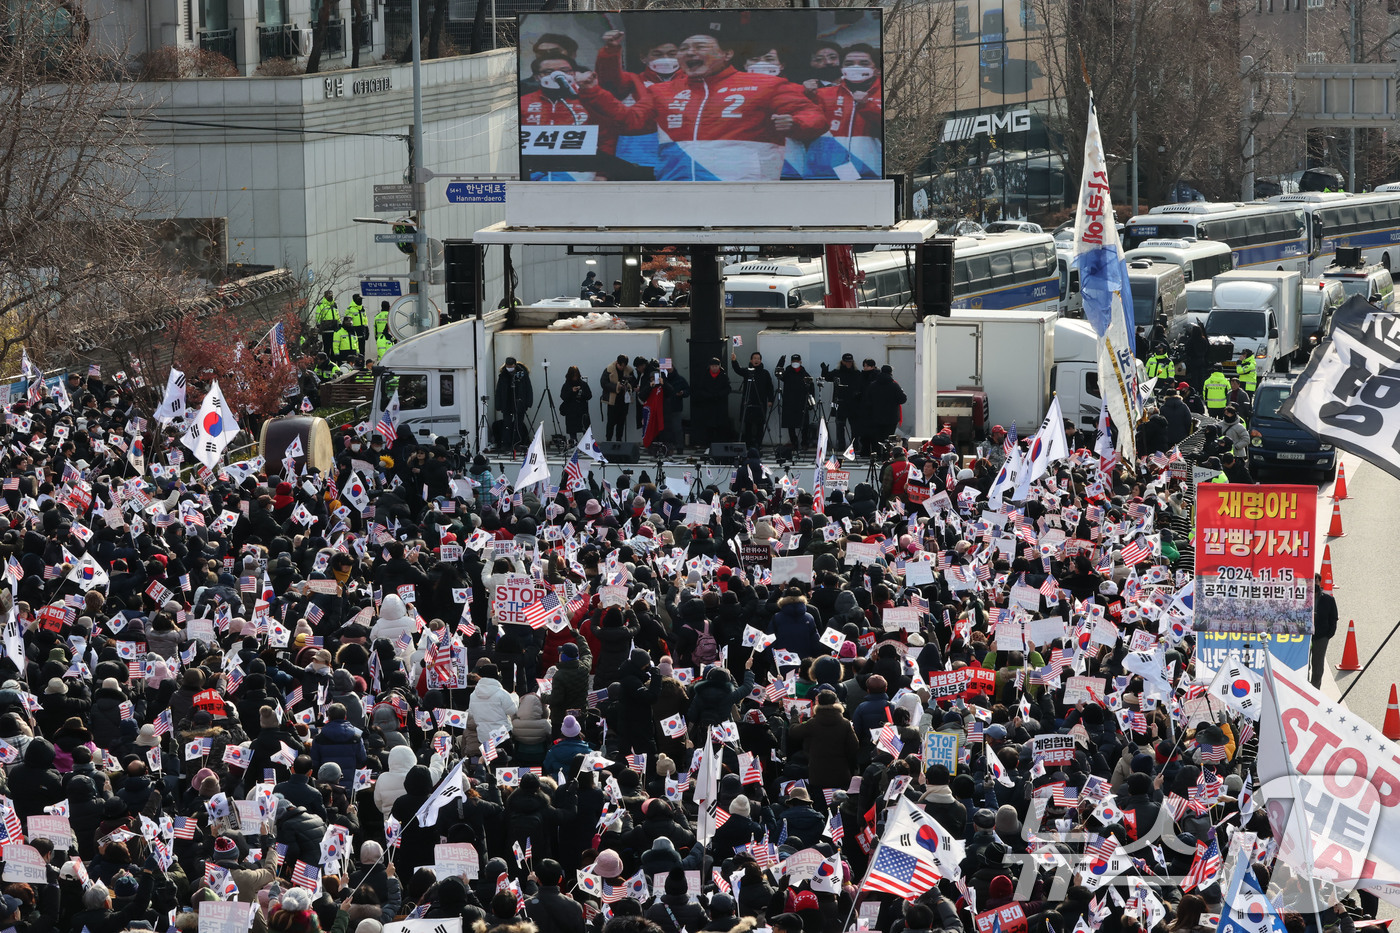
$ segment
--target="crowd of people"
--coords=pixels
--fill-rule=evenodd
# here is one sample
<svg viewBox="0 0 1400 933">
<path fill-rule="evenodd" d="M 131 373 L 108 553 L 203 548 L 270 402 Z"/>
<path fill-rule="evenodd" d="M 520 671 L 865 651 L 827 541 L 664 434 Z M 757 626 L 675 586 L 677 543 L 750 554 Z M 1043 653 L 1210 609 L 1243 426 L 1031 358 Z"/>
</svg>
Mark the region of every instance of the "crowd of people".
<svg viewBox="0 0 1400 933">
<path fill-rule="evenodd" d="M 1253 722 L 1210 690 L 1190 626 L 1192 488 L 1164 457 L 1105 461 L 1076 438 L 1015 503 L 992 492 L 998 466 L 1018 444 L 1002 432 L 981 458 L 962 457 L 944 442 L 896 455 L 883 481 L 829 491 L 753 462 L 717 479 L 626 476 L 574 459 L 546 482 L 514 490 L 510 466 L 479 455 L 455 475 L 446 450 L 355 426 L 338 432 L 336 465 L 326 473 L 257 460 L 189 470 L 175 431 L 154 432 L 124 385 L 92 373 L 56 393 L 37 388 L 6 413 L 0 524 L 6 587 L 0 593 L 0 820 L 5 836 L 0 928 L 99 932 L 213 929 L 217 906 L 241 905 L 249 930 L 373 933 L 405 917 L 434 921 L 427 929 L 560 933 L 843 932 L 854 926 L 896 933 L 1203 931 L 1226 897 L 1221 854 L 1235 852 L 1265 891 L 1283 880 L 1267 818 L 1250 800 Z M 1289 929 L 1352 928 L 1348 912 L 1288 917 Z M 144 435 L 149 469 L 136 473 L 126 450 Z M 933 839 L 935 860 L 915 857 Z"/>
</svg>

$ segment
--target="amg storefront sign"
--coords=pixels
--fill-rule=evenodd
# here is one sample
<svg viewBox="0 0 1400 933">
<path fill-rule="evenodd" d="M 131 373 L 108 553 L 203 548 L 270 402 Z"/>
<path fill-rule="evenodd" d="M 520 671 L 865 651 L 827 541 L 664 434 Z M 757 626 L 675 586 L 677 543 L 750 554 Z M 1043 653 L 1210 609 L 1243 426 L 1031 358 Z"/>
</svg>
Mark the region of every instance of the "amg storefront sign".
<svg viewBox="0 0 1400 933">
<path fill-rule="evenodd" d="M 1012 133 L 1025 132 L 1030 129 L 1031 111 L 1027 109 L 1020 109 L 991 114 L 983 114 L 949 119 L 945 123 L 942 138 L 942 142 L 953 142 L 971 139 L 980 135 L 994 136 L 1001 133 Z"/>
</svg>

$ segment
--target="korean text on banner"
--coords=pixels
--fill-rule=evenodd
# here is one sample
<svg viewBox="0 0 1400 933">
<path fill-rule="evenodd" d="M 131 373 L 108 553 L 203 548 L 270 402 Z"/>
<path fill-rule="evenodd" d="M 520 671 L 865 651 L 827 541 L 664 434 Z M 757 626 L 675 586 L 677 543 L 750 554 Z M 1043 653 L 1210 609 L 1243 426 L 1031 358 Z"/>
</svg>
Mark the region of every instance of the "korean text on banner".
<svg viewBox="0 0 1400 933">
<path fill-rule="evenodd" d="M 1315 546 L 1316 489 L 1310 486 L 1205 484 L 1198 486 L 1195 549 L 1194 625 L 1198 633 L 1256 636 L 1289 636 L 1269 639 L 1272 652 L 1291 667 L 1307 657 L 1308 639 L 1313 627 Z M 1239 655 L 1233 655 L 1246 664 L 1253 659 Z"/>
</svg>

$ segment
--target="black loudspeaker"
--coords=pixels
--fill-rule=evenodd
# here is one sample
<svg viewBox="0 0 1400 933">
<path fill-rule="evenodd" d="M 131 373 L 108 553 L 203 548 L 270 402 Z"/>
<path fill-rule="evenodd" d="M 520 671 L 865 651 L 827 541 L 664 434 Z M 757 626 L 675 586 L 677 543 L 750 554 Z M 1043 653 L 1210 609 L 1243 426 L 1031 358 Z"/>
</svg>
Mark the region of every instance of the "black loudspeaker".
<svg viewBox="0 0 1400 933">
<path fill-rule="evenodd" d="M 710 457 L 713 463 L 730 464 L 737 464 L 746 458 L 748 448 L 746 444 L 738 442 L 723 442 L 721 443 L 711 443 L 709 451 Z"/>
<path fill-rule="evenodd" d="M 917 271 L 916 320 L 922 321 L 925 317 L 931 315 L 945 317 L 950 316 L 954 292 L 954 239 L 950 237 L 938 237 L 926 242 L 917 248 Z"/>
<path fill-rule="evenodd" d="M 444 294 L 448 319 L 452 321 L 474 318 L 482 311 L 484 272 L 484 247 L 469 240 L 445 240 L 443 244 L 444 279 Z"/>
<path fill-rule="evenodd" d="M 624 463 L 635 464 L 640 462 L 640 448 L 637 442 L 596 441 L 603 456 L 609 463 Z"/>
</svg>

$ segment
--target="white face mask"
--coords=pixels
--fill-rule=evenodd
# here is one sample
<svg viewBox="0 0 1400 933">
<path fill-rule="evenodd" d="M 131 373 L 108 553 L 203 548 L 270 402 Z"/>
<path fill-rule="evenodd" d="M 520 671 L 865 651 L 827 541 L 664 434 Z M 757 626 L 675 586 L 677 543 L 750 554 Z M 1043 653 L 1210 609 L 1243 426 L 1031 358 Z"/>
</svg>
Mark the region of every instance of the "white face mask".
<svg viewBox="0 0 1400 933">
<path fill-rule="evenodd" d="M 649 66 L 652 71 L 659 75 L 670 75 L 675 73 L 679 68 L 679 63 L 677 59 L 673 57 L 663 57 L 652 60 Z"/>
<path fill-rule="evenodd" d="M 845 66 L 841 71 L 843 80 L 852 83 L 862 83 L 870 81 L 874 76 L 874 69 L 866 66 Z"/>
<path fill-rule="evenodd" d="M 781 67 L 774 63 L 763 61 L 757 61 L 748 65 L 746 70 L 750 73 L 774 76 L 779 76 L 781 73 Z"/>
</svg>

